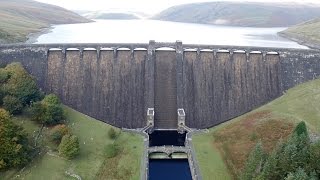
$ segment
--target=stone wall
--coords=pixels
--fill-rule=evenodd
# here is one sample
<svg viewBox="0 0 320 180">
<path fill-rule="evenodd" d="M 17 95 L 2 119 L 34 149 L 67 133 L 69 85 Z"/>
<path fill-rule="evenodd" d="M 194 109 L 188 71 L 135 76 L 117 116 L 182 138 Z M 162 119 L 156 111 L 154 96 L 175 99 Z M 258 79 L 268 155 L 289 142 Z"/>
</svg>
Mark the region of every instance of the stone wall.
<svg viewBox="0 0 320 180">
<path fill-rule="evenodd" d="M 274 48 L 191 45 L 184 45 L 180 42 L 172 43 L 158 43 L 151 40 L 149 44 L 57 44 L 35 45 L 12 45 L 0 46 L 0 66 L 13 62 L 21 62 L 28 71 L 35 77 L 40 88 L 46 92 L 57 94 L 65 104 L 85 114 L 117 127 L 134 128 L 146 126 L 146 114 L 147 108 L 155 108 L 155 123 L 157 128 L 162 129 L 176 128 L 177 121 L 176 116 L 177 108 L 184 108 L 186 113 L 186 125 L 195 128 L 207 128 L 226 121 L 256 108 L 282 95 L 284 91 L 298 84 L 317 78 L 320 73 L 320 52 L 315 50 L 281 49 Z M 172 48 L 163 50 L 162 47 Z"/>
</svg>

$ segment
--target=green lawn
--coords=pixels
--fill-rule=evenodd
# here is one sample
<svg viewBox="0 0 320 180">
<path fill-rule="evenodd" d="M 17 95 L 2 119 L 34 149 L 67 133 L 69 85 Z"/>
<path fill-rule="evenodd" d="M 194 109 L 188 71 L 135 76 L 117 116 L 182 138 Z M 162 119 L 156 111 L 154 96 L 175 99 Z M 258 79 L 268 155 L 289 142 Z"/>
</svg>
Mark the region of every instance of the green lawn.
<svg viewBox="0 0 320 180">
<path fill-rule="evenodd" d="M 23 171 L 17 172 L 13 170 L 0 174 L 0 179 L 23 179 L 38 180 L 47 179 L 75 179 L 66 175 L 65 171 L 79 175 L 83 179 L 122 179 L 124 173 L 127 179 L 139 179 L 140 174 L 140 162 L 143 150 L 143 144 L 142 137 L 138 135 L 125 132 L 121 132 L 119 136 L 116 140 L 122 145 L 123 151 L 116 157 L 109 159 L 105 158 L 104 149 L 106 145 L 115 142 L 109 138 L 107 134 L 111 126 L 82 114 L 67 107 L 65 107 L 68 125 L 72 129 L 72 133 L 79 137 L 80 145 L 80 155 L 76 158 L 72 160 L 67 160 L 58 156 L 55 145 L 49 142 L 47 135 L 50 128 L 44 128 L 40 140 L 41 145 L 45 148 L 45 152 L 28 165 Z M 32 140 L 39 132 L 40 126 L 22 116 L 14 119 L 17 124 L 21 124 L 27 131 Z M 104 172 L 111 172 L 109 173 L 102 173 Z M 117 160 L 115 164 L 115 159 Z"/>
<path fill-rule="evenodd" d="M 280 137 L 285 138 L 288 134 L 294 125 L 301 121 L 305 121 L 308 127 L 311 132 L 320 135 L 320 78 L 297 86 L 287 91 L 285 95 L 251 112 L 220 125 L 209 129 L 209 133 L 196 135 L 193 138 L 193 144 L 194 144 L 201 172 L 204 179 L 231 179 L 234 175 L 234 166 L 239 165 L 229 161 L 235 160 L 230 156 L 239 156 L 247 155 L 251 149 L 248 149 L 247 146 L 251 147 L 261 138 L 262 142 L 271 144 L 267 148 L 271 149 L 275 142 Z M 238 152 L 230 152 L 230 150 L 234 150 L 236 147 Z M 247 126 L 253 124 L 252 128 Z M 269 135 L 264 135 L 264 133 L 269 133 Z M 238 160 L 243 164 L 243 161 Z"/>
</svg>

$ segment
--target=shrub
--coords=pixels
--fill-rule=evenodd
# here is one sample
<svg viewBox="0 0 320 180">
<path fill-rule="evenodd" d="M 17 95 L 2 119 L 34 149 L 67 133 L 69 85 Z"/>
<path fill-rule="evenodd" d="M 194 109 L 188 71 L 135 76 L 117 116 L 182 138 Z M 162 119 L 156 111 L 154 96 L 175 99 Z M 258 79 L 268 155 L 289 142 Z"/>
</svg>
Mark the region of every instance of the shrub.
<svg viewBox="0 0 320 180">
<path fill-rule="evenodd" d="M 57 144 L 61 142 L 62 137 L 68 134 L 70 134 L 70 130 L 66 125 L 62 124 L 58 125 L 56 125 L 50 132 L 50 138 L 53 142 L 57 143 Z"/>
<path fill-rule="evenodd" d="M 108 137 L 113 140 L 117 138 L 118 134 L 114 128 L 110 128 L 108 132 Z"/>
<path fill-rule="evenodd" d="M 9 113 L 5 110 L 4 109 L 0 109 L 0 170 L 11 168 L 19 167 L 26 164 L 30 160 L 29 155 L 30 149 L 28 139 L 26 133 L 24 132 L 22 127 L 16 125 L 10 121 L 10 117 Z"/>
<path fill-rule="evenodd" d="M 23 108 L 23 106 L 20 101 L 16 97 L 8 95 L 3 98 L 3 104 L 4 108 L 12 114 L 17 114 L 21 113 L 21 112 Z"/>
<path fill-rule="evenodd" d="M 58 148 L 59 148 L 59 154 L 69 159 L 72 159 L 78 155 L 80 151 L 79 142 L 77 136 L 68 134 L 66 135 L 64 135 Z"/>
<path fill-rule="evenodd" d="M 105 148 L 105 154 L 107 158 L 112 158 L 116 156 L 120 153 L 121 149 L 121 146 L 119 144 L 115 143 L 111 144 L 108 144 Z"/>
</svg>

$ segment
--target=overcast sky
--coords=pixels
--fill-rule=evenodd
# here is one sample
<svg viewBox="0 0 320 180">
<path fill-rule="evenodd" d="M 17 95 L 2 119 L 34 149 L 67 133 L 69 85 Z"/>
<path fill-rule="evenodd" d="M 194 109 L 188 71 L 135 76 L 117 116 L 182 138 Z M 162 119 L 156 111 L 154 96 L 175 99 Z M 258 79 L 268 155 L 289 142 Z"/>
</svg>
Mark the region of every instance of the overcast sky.
<svg viewBox="0 0 320 180">
<path fill-rule="evenodd" d="M 216 1 L 218 0 L 36 0 L 38 1 L 56 5 L 72 10 L 104 10 L 127 11 L 134 11 L 143 12 L 149 14 L 153 14 L 157 13 L 166 8 L 176 5 L 197 2 Z M 287 2 L 289 1 L 299 3 L 315 3 L 320 5 L 320 0 L 246 0 L 244 1 L 265 2 Z M 242 2 L 245 0 L 222 0 L 225 1 L 233 1 Z"/>
</svg>

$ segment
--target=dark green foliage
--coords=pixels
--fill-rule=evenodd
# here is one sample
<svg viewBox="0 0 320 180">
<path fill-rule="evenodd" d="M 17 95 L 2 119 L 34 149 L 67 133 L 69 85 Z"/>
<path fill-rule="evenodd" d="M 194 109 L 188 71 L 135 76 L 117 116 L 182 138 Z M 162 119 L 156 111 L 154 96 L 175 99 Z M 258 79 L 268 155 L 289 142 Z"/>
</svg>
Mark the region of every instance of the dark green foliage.
<svg viewBox="0 0 320 180">
<path fill-rule="evenodd" d="M 4 83 L 9 79 L 9 75 L 8 71 L 4 70 L 6 69 L 0 68 L 0 84 L 3 83 Z"/>
<path fill-rule="evenodd" d="M 113 144 L 108 144 L 105 148 L 105 154 L 107 158 L 112 158 L 116 156 L 120 153 L 121 149 L 121 146 L 117 143 L 111 143 Z"/>
<path fill-rule="evenodd" d="M 30 159 L 29 158 L 29 154 L 30 150 L 26 133 L 25 133 L 21 127 L 14 124 L 10 121 L 10 117 L 8 112 L 3 109 L 0 109 L 0 170 L 2 170 L 10 168 L 19 167 L 26 164 Z"/>
<path fill-rule="evenodd" d="M 311 171 L 314 170 L 316 174 L 320 175 L 320 141 L 319 139 L 316 143 L 312 144 L 311 143 L 310 150 L 310 156 L 311 156 L 309 168 L 309 172 L 313 172 Z"/>
<path fill-rule="evenodd" d="M 256 147 L 252 152 L 249 157 L 243 172 L 242 173 L 241 179 L 271 179 L 269 180 L 278 179 L 298 180 L 311 179 L 318 179 L 315 177 L 320 177 L 320 142 L 312 144 L 310 141 L 305 123 L 300 122 L 296 127 L 295 130 L 290 138 L 285 142 L 280 142 L 274 150 L 267 157 L 265 163 L 263 163 L 263 158 L 261 158 L 261 148 L 259 144 Z"/>
<path fill-rule="evenodd" d="M 22 112 L 23 106 L 19 100 L 19 99 L 13 96 L 8 95 L 3 98 L 3 105 L 6 110 L 12 114 L 18 114 Z"/>
<path fill-rule="evenodd" d="M 46 95 L 42 101 L 42 102 L 46 104 L 59 105 L 61 104 L 60 100 L 57 96 L 53 94 L 48 94 L 50 95 Z"/>
<path fill-rule="evenodd" d="M 4 98 L 6 93 L 5 92 L 3 89 L 2 85 L 0 83 L 0 107 L 3 103 L 3 98 Z"/>
<path fill-rule="evenodd" d="M 294 131 L 294 133 L 298 135 L 299 136 L 303 134 L 305 134 L 307 137 L 308 135 L 307 127 L 304 121 L 301 121 L 296 127 Z"/>
<path fill-rule="evenodd" d="M 283 143 L 281 142 L 279 142 L 279 144 L 277 146 L 267 158 L 265 164 L 264 163 L 263 169 L 260 175 L 258 176 L 262 179 L 274 179 L 279 176 L 278 171 L 276 170 L 278 170 L 277 166 L 278 168 L 279 156 L 278 158 L 279 152 L 282 148 Z"/>
<path fill-rule="evenodd" d="M 253 151 L 251 152 L 249 156 L 244 170 L 242 174 L 241 179 L 246 180 L 250 180 L 256 178 L 261 172 L 263 167 L 265 154 L 262 148 L 262 145 L 260 141 L 255 147 Z"/>
<path fill-rule="evenodd" d="M 308 175 L 304 170 L 305 169 L 299 168 L 293 173 L 289 173 L 287 177 L 286 176 L 285 180 L 311 180 L 311 179 Z"/>
<path fill-rule="evenodd" d="M 59 148 L 59 154 L 69 159 L 73 159 L 74 158 L 79 154 L 80 150 L 79 142 L 77 136 L 68 134 L 66 135 L 64 135 L 58 148 Z"/>
<path fill-rule="evenodd" d="M 10 95 L 14 96 L 20 100 L 20 101 L 23 105 L 27 105 L 31 103 L 32 102 L 40 100 L 41 96 L 41 94 L 36 85 L 35 79 L 31 76 L 28 73 L 22 66 L 20 63 L 12 63 L 8 65 L 7 65 L 5 69 L 8 72 L 9 78 L 5 84 L 4 83 L 4 88 L 7 94 Z"/>
<path fill-rule="evenodd" d="M 65 118 L 64 116 L 64 112 L 61 104 L 56 95 L 50 94 L 45 97 L 41 102 L 37 102 L 33 103 L 32 104 L 29 110 L 33 120 L 39 123 L 48 125 L 52 125 L 59 124 Z"/>
<path fill-rule="evenodd" d="M 56 125 L 50 132 L 50 138 L 53 142 L 57 143 L 57 144 L 61 142 L 62 137 L 67 134 L 70 134 L 70 130 L 67 126 L 63 124 L 58 124 L 60 125 Z"/>
<path fill-rule="evenodd" d="M 108 136 L 109 138 L 114 140 L 115 139 L 117 138 L 118 134 L 114 128 L 110 128 L 108 132 Z"/>
</svg>

